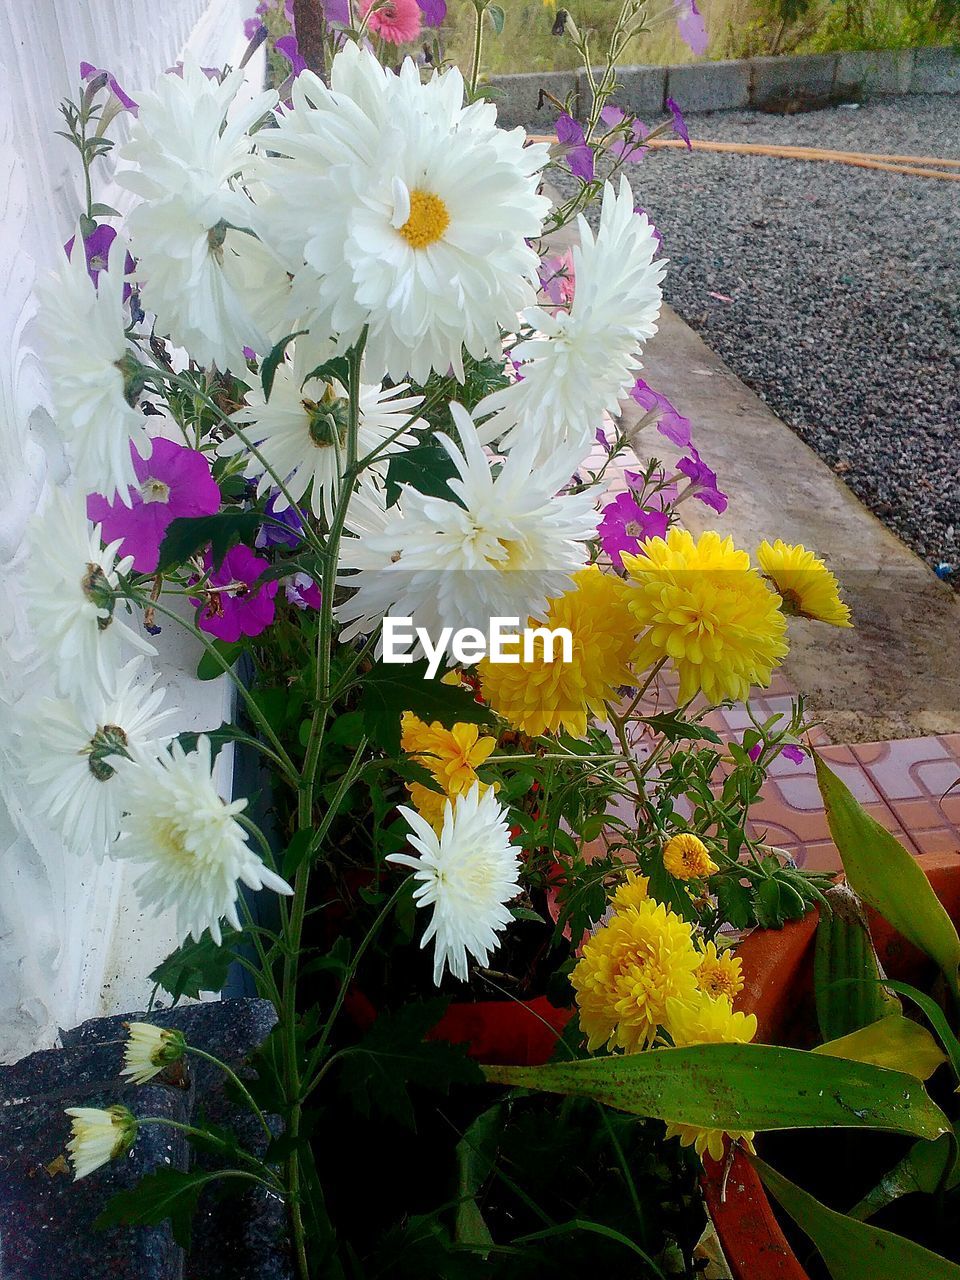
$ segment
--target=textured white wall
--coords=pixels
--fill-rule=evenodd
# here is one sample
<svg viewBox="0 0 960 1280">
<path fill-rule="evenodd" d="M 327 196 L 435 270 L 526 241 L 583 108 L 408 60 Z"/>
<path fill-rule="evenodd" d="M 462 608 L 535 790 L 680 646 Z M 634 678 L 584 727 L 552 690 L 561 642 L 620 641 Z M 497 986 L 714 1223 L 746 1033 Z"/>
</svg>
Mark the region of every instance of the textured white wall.
<svg viewBox="0 0 960 1280">
<path fill-rule="evenodd" d="M 53 132 L 59 127 L 58 104 L 65 95 L 77 99 L 80 61 L 109 69 L 132 95 L 191 48 L 205 65 L 237 64 L 245 46 L 243 22 L 256 0 L 0 0 L 0 749 L 10 720 L 9 708 L 35 678 L 15 659 L 28 643 L 17 587 L 25 525 L 47 486 L 62 483 L 67 471 L 49 418 L 44 372 L 33 350 L 34 280 L 58 264 L 64 242 L 73 232 L 79 208 L 79 172 L 71 146 Z M 26 805 L 12 762 L 0 751 L 0 1061 L 55 1043 L 58 1026 L 70 1026 L 98 1013 L 142 1009 L 150 993 L 146 975 L 176 942 L 170 920 L 143 919 L 119 865 L 72 854 Z M 161 638 L 161 681 L 170 686 L 170 702 L 190 710 L 181 728 L 213 728 L 229 715 L 229 693 L 221 684 L 202 684 L 189 676 L 197 661 L 189 643 L 167 626 Z M 123 208 L 120 194 L 101 186 L 98 197 Z"/>
</svg>

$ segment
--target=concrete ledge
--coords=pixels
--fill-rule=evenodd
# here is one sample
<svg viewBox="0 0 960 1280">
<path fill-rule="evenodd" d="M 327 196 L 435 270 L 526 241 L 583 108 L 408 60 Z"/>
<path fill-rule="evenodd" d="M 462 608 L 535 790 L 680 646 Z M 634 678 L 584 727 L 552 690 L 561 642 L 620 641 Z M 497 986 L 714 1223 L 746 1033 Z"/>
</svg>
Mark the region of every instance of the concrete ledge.
<svg viewBox="0 0 960 1280">
<path fill-rule="evenodd" d="M 763 57 L 750 59 L 751 83 L 751 103 L 755 106 L 762 106 L 792 94 L 808 94 L 815 95 L 828 94 L 833 90 L 838 56 L 831 55 L 806 55 L 794 57 Z"/>
<path fill-rule="evenodd" d="M 910 93 L 947 94 L 960 93 L 960 54 L 950 47 L 930 47 L 916 50 L 910 85 Z"/>
<path fill-rule="evenodd" d="M 840 52 L 837 56 L 835 89 L 839 91 L 858 91 L 867 96 L 874 95 L 904 94 L 909 92 L 914 68 L 915 51 L 911 49 L 896 50 Z"/>
<path fill-rule="evenodd" d="M 612 100 L 618 106 L 642 119 L 662 114 L 666 92 L 667 68 L 660 66 L 626 66 L 617 69 L 618 88 Z M 588 112 L 591 100 L 588 80 L 585 70 L 578 73 L 578 89 L 581 112 Z M 594 74 L 597 79 L 603 74 L 603 68 L 594 68 Z"/>
<path fill-rule="evenodd" d="M 499 124 L 509 128 L 520 124 L 532 130 L 542 123 L 541 133 L 552 129 L 556 116 L 555 108 L 549 103 L 539 106 L 541 90 L 545 91 L 561 102 L 566 102 L 572 94 L 573 115 L 578 115 L 577 91 L 579 78 L 572 72 L 536 72 L 521 74 L 489 77 L 487 84 L 498 91 L 491 99 L 497 104 Z"/>
<path fill-rule="evenodd" d="M 744 109 L 750 104 L 751 68 L 746 60 L 728 60 L 696 64 L 672 66 L 667 68 L 666 96 L 673 98 L 685 112 Z"/>
</svg>

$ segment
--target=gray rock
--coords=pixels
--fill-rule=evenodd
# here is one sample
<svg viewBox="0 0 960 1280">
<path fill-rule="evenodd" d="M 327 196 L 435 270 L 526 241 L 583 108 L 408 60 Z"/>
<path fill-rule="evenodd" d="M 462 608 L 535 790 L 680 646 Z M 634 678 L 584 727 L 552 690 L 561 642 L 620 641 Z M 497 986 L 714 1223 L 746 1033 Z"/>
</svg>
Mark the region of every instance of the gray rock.
<svg viewBox="0 0 960 1280">
<path fill-rule="evenodd" d="M 912 93 L 956 94 L 960 92 L 960 54 L 952 48 L 946 47 L 916 49 L 910 88 Z"/>
<path fill-rule="evenodd" d="M 628 66 L 617 68 L 617 89 L 611 101 L 628 112 L 638 116 L 642 119 L 659 114 L 663 110 L 666 93 L 667 68 L 660 66 Z M 581 71 L 578 76 L 580 112 L 583 116 L 589 109 L 592 100 L 586 71 Z M 604 68 L 593 68 L 594 77 L 598 80 Z"/>
<path fill-rule="evenodd" d="M 751 100 L 754 106 L 763 107 L 792 95 L 817 97 L 831 93 L 834 86 L 836 67 L 836 54 L 815 54 L 790 57 L 758 57 L 750 60 L 751 76 Z"/>
<path fill-rule="evenodd" d="M 577 76 L 571 72 L 538 72 L 501 76 L 491 76 L 487 82 L 497 92 L 491 97 L 498 107 L 498 122 L 508 128 L 520 125 L 532 132 L 552 132 L 557 116 L 556 108 L 548 101 L 541 102 L 541 91 L 545 91 L 564 104 L 572 94 L 572 115 L 577 116 Z"/>
<path fill-rule="evenodd" d="M 875 51 L 851 51 L 838 53 L 835 86 L 839 92 L 857 91 L 867 96 L 894 94 L 904 94 L 910 91 L 914 62 L 914 50 L 910 49 Z"/>
</svg>

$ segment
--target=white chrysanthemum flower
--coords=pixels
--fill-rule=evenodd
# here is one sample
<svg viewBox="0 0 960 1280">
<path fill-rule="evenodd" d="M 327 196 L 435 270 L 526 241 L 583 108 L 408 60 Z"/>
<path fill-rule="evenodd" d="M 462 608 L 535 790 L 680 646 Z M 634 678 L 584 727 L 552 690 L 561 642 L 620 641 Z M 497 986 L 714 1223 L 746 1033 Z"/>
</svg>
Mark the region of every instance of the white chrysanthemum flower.
<svg viewBox="0 0 960 1280">
<path fill-rule="evenodd" d="M 664 260 L 653 261 L 658 242 L 646 215 L 634 213 L 634 197 L 625 176 L 616 195 L 610 182 L 605 183 L 600 221 L 595 239 L 583 216 L 579 216 L 579 245 L 574 248 L 575 292 L 571 310 L 552 313 L 538 306 L 525 311 L 522 316 L 538 335 L 517 345 L 511 355 L 521 363 L 521 380 L 486 397 L 476 408 L 477 419 L 494 414 L 480 429 L 485 443 L 501 436 L 500 447 L 509 449 L 520 439 L 534 434 L 541 440 L 541 455 L 547 457 L 562 439 L 583 443 L 593 442 L 604 412 L 617 413 L 620 400 L 636 381 L 641 346 L 655 333 L 662 300 L 660 284 L 667 264 Z"/>
<path fill-rule="evenodd" d="M 559 448 L 549 461 L 534 467 L 530 446 L 514 448 L 496 471 L 479 443 L 473 419 L 459 404 L 450 406 L 463 451 L 444 435 L 439 436 L 459 474 L 448 482 L 450 499 L 428 496 L 404 484 L 398 503 L 385 511 L 382 521 L 341 544 L 341 568 L 360 570 L 353 576 L 340 576 L 339 584 L 355 588 L 355 594 L 338 608 L 337 616 L 346 627 L 343 639 L 374 629 L 386 614 L 410 618 L 436 640 L 444 629 L 478 628 L 486 634 L 491 618 L 544 618 L 548 600 L 568 590 L 571 574 L 588 560 L 587 542 L 595 535 L 598 516 L 594 491 L 560 493 L 582 459 L 582 452 Z"/>
<path fill-rule="evenodd" d="M 137 1136 L 138 1124 L 130 1110 L 120 1104 L 106 1109 L 79 1107 L 67 1108 L 65 1114 L 71 1117 L 72 1132 L 67 1147 L 74 1170 L 75 1180 L 79 1180 L 129 1150 Z"/>
<path fill-rule="evenodd" d="M 523 130 L 504 131 L 496 126 L 496 108 L 485 100 L 463 107 L 464 86 L 460 72 L 454 67 L 421 84 L 419 67 L 407 58 L 398 76 L 380 66 L 373 54 L 350 42 L 332 61 L 330 90 L 314 74 L 303 72 L 293 84 L 293 109 L 282 113 L 267 142 L 275 157 L 263 158 L 256 171 L 274 197 L 262 234 L 289 259 L 297 255 L 307 266 L 298 275 L 294 293 L 310 300 L 327 331 L 338 335 L 341 351 L 354 344 L 368 326 L 365 354 L 372 377 L 425 381 L 431 370 L 443 373 L 452 367 L 462 380 L 462 345 L 477 358 L 500 350 L 500 326 L 512 327 L 517 311 L 535 300 L 537 257 L 525 241 L 538 236 L 550 202 L 537 194 L 538 176 L 548 157 L 542 144 L 525 147 Z"/>
<path fill-rule="evenodd" d="M 239 69 L 219 80 L 206 76 L 193 57 L 186 57 L 181 75 L 169 73 L 158 78 L 155 90 L 139 93 L 140 113 L 121 156 L 138 167 L 118 174 L 117 181 L 144 199 L 131 213 L 127 223 L 138 265 L 144 304 L 156 314 L 158 331 L 169 335 L 198 361 L 224 369 L 244 367 L 243 346 L 264 352 L 272 345 L 252 312 L 249 249 L 243 242 L 256 214 L 248 198 L 230 186 L 249 159 L 252 145 L 248 130 L 272 108 L 278 98 L 272 90 L 243 103 L 235 102 L 244 77 Z M 277 263 L 277 280 L 287 278 Z"/>
<path fill-rule="evenodd" d="M 117 561 L 118 540 L 102 548 L 99 527 L 87 521 L 80 496 L 54 491 L 41 514 L 32 520 L 29 533 L 29 555 L 25 566 L 23 588 L 35 646 L 55 667 L 59 692 L 96 708 L 103 689 L 107 689 L 121 665 L 124 642 L 146 654 L 155 654 L 155 648 L 121 619 L 122 602 L 116 597 L 120 575 L 131 569 L 132 556 Z"/>
<path fill-rule="evenodd" d="M 128 1039 L 124 1049 L 124 1066 L 120 1074 L 136 1084 L 146 1084 L 167 1067 L 180 1060 L 184 1055 L 186 1043 L 183 1033 L 176 1029 L 158 1027 L 149 1023 L 134 1022 L 124 1024 L 128 1032 Z"/>
<path fill-rule="evenodd" d="M 247 405 L 233 416 L 273 470 L 268 471 L 258 458 L 250 454 L 245 472 L 247 479 L 259 479 L 258 492 L 263 495 L 276 485 L 275 476 L 282 478 L 293 499 L 299 503 L 310 489 L 310 506 L 316 517 L 323 513 L 331 520 L 345 464 L 349 415 L 347 392 L 339 381 L 319 381 L 308 376 L 316 365 L 299 351 L 277 368 L 269 400 L 265 399 L 259 375 L 248 375 Z M 404 395 L 406 384 L 390 388 L 362 383 L 360 391 L 358 459 L 384 446 L 384 451 L 369 469 L 382 473 L 391 455 L 417 443 L 411 432 L 427 425 L 414 415 L 423 398 Z M 246 453 L 248 447 L 237 437 L 230 437 L 219 446 L 219 452 L 227 456 Z M 274 502 L 277 510 L 286 509 L 286 498 L 280 493 Z"/>
<path fill-rule="evenodd" d="M 497 933 L 512 919 L 507 904 L 519 894 L 520 859 L 510 840 L 505 808 L 498 803 L 492 787 L 481 794 L 478 782 L 470 790 L 445 804 L 443 827 L 439 836 L 425 819 L 407 807 L 398 808 L 411 829 L 410 842 L 420 855 L 388 854 L 387 860 L 413 869 L 418 886 L 413 894 L 418 907 L 433 907 L 433 915 L 420 943 L 423 948 L 435 937 L 434 982 L 439 985 L 446 965 L 454 976 L 465 982 L 468 975 L 468 954 L 483 966 L 497 945 Z"/>
<path fill-rule="evenodd" d="M 73 475 L 84 492 L 98 492 L 110 499 L 116 494 L 129 506 L 129 488 L 138 484 L 130 452 L 131 443 L 143 459 L 149 457 L 151 446 L 143 415 L 127 400 L 137 398 L 136 361 L 126 343 L 122 300 L 126 246 L 117 238 L 110 249 L 109 268 L 99 270 L 96 287 L 88 274 L 82 238 L 78 232 L 67 265 L 37 287 L 41 303 L 39 323 L 44 342 L 46 366 L 50 374 L 57 426 L 67 445 Z"/>
<path fill-rule="evenodd" d="M 246 807 L 246 798 L 224 803 L 212 782 L 210 741 L 203 735 L 194 751 L 186 754 L 177 741 L 160 758 L 138 757 L 122 764 L 127 806 L 114 856 L 129 859 L 143 867 L 135 883 L 143 908 L 176 910 L 179 934 L 198 940 L 207 928 L 218 946 L 222 939 L 220 923 L 223 918 L 236 929 L 242 928 L 237 909 L 240 881 L 255 890 L 267 888 L 286 895 L 292 892 L 286 881 L 264 865 L 247 844 L 247 833 L 234 817 Z"/>
<path fill-rule="evenodd" d="M 132 751 L 158 754 L 173 735 L 164 729 L 177 710 L 160 710 L 165 691 L 151 689 L 156 678 L 142 679 L 143 658 L 136 658 L 118 673 L 114 687 L 108 692 L 95 689 L 82 705 L 71 700 L 46 698 L 24 705 L 19 713 L 20 755 L 26 779 L 37 789 L 36 807 L 74 849 L 103 858 L 117 837 L 125 799 L 123 780 L 115 765 Z"/>
</svg>

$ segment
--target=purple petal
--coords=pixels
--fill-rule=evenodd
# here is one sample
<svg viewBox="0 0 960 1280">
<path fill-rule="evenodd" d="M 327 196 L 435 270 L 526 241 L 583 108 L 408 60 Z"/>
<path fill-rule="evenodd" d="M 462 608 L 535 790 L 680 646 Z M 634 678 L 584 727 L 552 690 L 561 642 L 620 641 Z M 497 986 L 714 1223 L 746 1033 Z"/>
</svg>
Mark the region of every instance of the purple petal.
<svg viewBox="0 0 960 1280">
<path fill-rule="evenodd" d="M 572 174 L 586 182 L 594 181 L 595 168 L 593 150 L 588 146 L 584 145 L 572 148 L 567 157 L 570 170 Z"/>
<path fill-rule="evenodd" d="M 670 112 L 673 120 L 673 127 L 675 132 L 685 143 L 688 149 L 692 150 L 688 130 L 683 115 L 679 106 L 672 98 L 667 98 L 665 105 Z"/>
<path fill-rule="evenodd" d="M 600 117 L 603 124 L 609 129 L 614 128 L 622 123 L 626 117 L 626 113 L 620 108 L 613 104 L 608 104 L 601 110 Z"/>
<path fill-rule="evenodd" d="M 585 137 L 582 125 L 566 113 L 565 113 L 558 117 L 556 125 L 557 140 L 562 144 L 576 146 L 584 145 Z"/>
<path fill-rule="evenodd" d="M 291 64 L 293 77 L 297 77 L 308 67 L 305 60 L 300 54 L 296 35 L 289 34 L 278 38 L 275 42 L 275 47 Z"/>
<path fill-rule="evenodd" d="M 697 7 L 695 0 L 674 0 L 677 15 L 676 19 L 678 32 L 683 40 L 696 56 L 702 56 L 706 53 L 708 42 L 708 35 L 703 17 Z"/>
<path fill-rule="evenodd" d="M 702 460 L 696 449 L 690 446 L 690 457 L 680 459 L 677 465 L 680 472 L 691 480 L 690 494 L 719 514 L 724 512 L 728 504 L 727 496 L 717 488 L 717 475 Z"/>
<path fill-rule="evenodd" d="M 83 60 L 80 64 L 80 71 L 81 79 L 85 82 L 101 74 L 106 75 L 108 84 L 112 92 L 123 108 L 129 111 L 136 116 L 139 109 L 137 102 L 128 96 L 112 74 Z"/>
<path fill-rule="evenodd" d="M 446 0 L 417 0 L 427 26 L 432 27 L 438 27 L 445 21 L 447 9 Z"/>
<path fill-rule="evenodd" d="M 640 554 L 645 540 L 655 537 L 665 537 L 669 523 L 668 517 L 665 513 L 641 507 L 632 493 L 621 493 L 604 508 L 602 518 L 598 526 L 598 535 L 603 549 L 616 567 L 622 568 L 621 553 Z"/>
<path fill-rule="evenodd" d="M 666 398 L 652 388 L 641 379 L 637 379 L 630 396 L 646 411 L 658 411 L 660 416 L 657 422 L 657 430 L 680 449 L 691 448 L 692 436 L 690 420 L 680 414 Z"/>
</svg>

